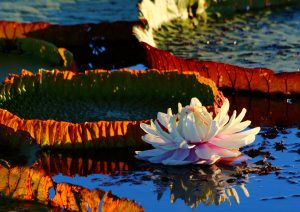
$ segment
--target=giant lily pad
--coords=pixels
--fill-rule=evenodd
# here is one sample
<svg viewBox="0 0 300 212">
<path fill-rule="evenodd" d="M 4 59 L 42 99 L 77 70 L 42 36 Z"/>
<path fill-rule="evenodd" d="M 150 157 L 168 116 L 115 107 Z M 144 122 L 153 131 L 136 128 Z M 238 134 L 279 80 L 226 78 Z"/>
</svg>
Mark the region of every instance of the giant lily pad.
<svg viewBox="0 0 300 212">
<path fill-rule="evenodd" d="M 199 73 L 203 76 L 211 79 L 216 83 L 218 87 L 238 91 L 243 91 L 258 92 L 272 94 L 278 93 L 283 94 L 300 94 L 300 73 L 297 71 L 286 73 L 276 73 L 272 70 L 267 68 L 248 68 L 235 65 L 225 64 L 232 62 L 231 57 L 237 54 L 235 50 L 233 55 L 228 56 L 227 54 L 230 48 L 226 43 L 232 41 L 233 46 L 237 43 L 236 38 L 243 37 L 246 41 L 242 45 L 241 53 L 247 53 L 243 56 L 239 56 L 237 60 L 244 61 L 242 65 L 245 65 L 247 57 L 253 56 L 253 49 L 259 52 L 255 59 L 266 60 L 273 58 L 272 65 L 275 63 L 279 70 L 297 70 L 298 62 L 295 51 L 297 47 L 293 44 L 296 40 L 298 33 L 291 33 L 292 29 L 296 28 L 294 23 L 298 23 L 297 16 L 289 22 L 288 30 L 288 45 L 285 45 L 284 40 L 282 45 L 265 46 L 266 39 L 273 38 L 276 44 L 284 36 L 275 28 L 266 32 L 260 30 L 265 26 L 258 27 L 257 34 L 251 30 L 252 35 L 251 39 L 246 40 L 249 33 L 245 32 L 239 34 L 239 31 L 247 30 L 249 23 L 244 20 L 237 19 L 232 29 L 228 30 L 230 33 L 223 35 L 228 25 L 225 18 L 225 24 L 220 26 L 219 34 L 216 33 L 216 29 L 214 26 L 208 33 L 204 30 L 210 27 L 203 23 L 216 14 L 220 16 L 228 14 L 234 15 L 237 12 L 246 9 L 259 9 L 271 6 L 297 3 L 294 1 L 225 1 L 201 1 L 197 2 L 191 1 L 172 1 L 172 5 L 159 0 L 153 1 L 145 0 L 140 3 L 139 7 L 142 21 L 146 20 L 148 26 L 143 27 L 137 26 L 133 29 L 134 33 L 140 41 L 145 50 L 145 62 L 148 67 L 160 70 L 178 70 L 179 72 L 189 70 Z M 185 57 L 190 58 L 195 58 L 198 52 L 207 60 L 195 59 L 187 59 L 179 58 L 166 51 L 155 48 L 158 40 L 159 47 L 164 47 L 168 46 L 168 51 L 175 48 L 179 51 L 184 51 Z M 210 40 L 214 41 L 214 37 L 213 32 L 216 38 L 225 37 L 225 45 L 221 44 L 220 56 L 216 56 L 218 53 L 218 48 L 209 55 L 202 55 L 210 51 L 212 47 L 208 45 Z M 184 20 L 196 16 L 202 16 L 206 20 L 198 25 L 199 19 L 183 22 L 184 24 L 170 24 L 170 22 L 176 19 Z M 215 58 L 221 59 L 226 63 L 207 61 Z M 281 67 L 285 64 L 287 59 L 292 63 L 291 67 Z M 258 39 L 258 32 L 263 34 L 264 39 Z M 201 40 L 199 45 L 193 43 L 198 38 Z M 254 19 L 252 26 L 257 26 L 257 20 Z M 156 32 L 163 36 L 152 37 Z M 200 30 L 194 31 L 197 23 Z M 279 59 L 282 60 L 281 66 L 277 65 Z M 244 26 L 246 29 L 237 26 L 237 24 Z M 223 55 L 221 48 L 225 49 Z M 266 21 L 270 25 L 271 20 Z M 282 17 L 287 17 L 283 13 Z M 277 23 L 282 23 L 278 19 Z M 274 32 L 279 33 L 274 36 Z M 285 53 L 283 49 L 288 49 Z M 200 26 L 205 28 L 203 31 Z M 204 40 L 205 44 L 200 43 Z M 270 48 L 269 53 L 266 49 Z M 261 58 L 264 54 L 265 59 Z M 169 22 L 169 25 L 163 25 Z M 248 45 L 252 48 L 250 51 Z M 275 17 L 271 16 L 270 20 Z M 231 36 L 234 38 L 227 38 Z M 175 53 L 178 51 L 171 51 Z"/>
<path fill-rule="evenodd" d="M 202 76 L 213 80 L 219 88 L 228 89 L 236 91 L 240 91 L 257 92 L 269 94 L 283 94 L 287 95 L 291 94 L 300 95 L 300 72 L 291 72 L 275 73 L 272 70 L 264 68 L 247 68 L 223 63 L 210 61 L 201 61 L 193 59 L 185 59 L 174 56 L 172 53 L 152 47 L 146 43 L 141 43 L 145 48 L 147 64 L 149 67 L 161 70 L 178 70 L 180 73 L 188 70 L 198 73 Z"/>
<path fill-rule="evenodd" d="M 156 118 L 156 112 L 165 110 L 171 105 L 176 106 L 179 101 L 185 104 L 194 96 L 198 97 L 204 105 L 211 107 L 222 104 L 223 97 L 212 81 L 190 72 L 180 73 L 169 71 L 159 72 L 154 70 L 144 71 L 134 71 L 126 70 L 114 72 L 96 70 L 77 74 L 72 72 L 48 71 L 39 71 L 36 75 L 25 71 L 20 75 L 10 75 L 0 87 L 0 123 L 15 130 L 28 132 L 41 146 L 58 146 L 63 147 L 74 146 L 87 147 L 91 145 L 110 147 L 117 147 L 139 145 L 144 145 L 140 140 L 141 132 L 139 124 L 151 118 Z"/>
</svg>

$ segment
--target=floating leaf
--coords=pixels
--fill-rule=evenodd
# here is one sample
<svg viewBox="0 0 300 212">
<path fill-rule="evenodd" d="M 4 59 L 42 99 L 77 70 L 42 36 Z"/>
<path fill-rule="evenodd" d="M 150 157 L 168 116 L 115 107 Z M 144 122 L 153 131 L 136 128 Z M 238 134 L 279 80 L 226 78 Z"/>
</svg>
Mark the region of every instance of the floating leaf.
<svg viewBox="0 0 300 212">
<path fill-rule="evenodd" d="M 264 68 L 245 68 L 223 63 L 208 61 L 200 61 L 189 59 L 185 59 L 179 58 L 166 51 L 155 48 L 145 43 L 141 43 L 144 47 L 146 54 L 147 65 L 151 68 L 154 68 L 160 70 L 177 70 L 180 72 L 191 72 L 198 73 L 202 76 L 210 79 L 216 83 L 217 87 L 237 91 L 259 92 L 269 94 L 283 94 L 287 95 L 291 94 L 300 95 L 300 72 L 292 72 L 275 74 L 272 70 Z"/>
<path fill-rule="evenodd" d="M 8 39 L 0 39 L 0 51 L 1 57 L 0 64 L 2 72 L 4 71 L 9 72 L 20 70 L 20 71 L 24 68 L 32 68 L 37 71 L 41 68 L 70 68 L 73 62 L 73 57 L 72 53 L 67 50 L 63 48 L 59 48 L 52 44 L 46 41 L 41 40 L 32 38 L 24 38 Z"/>
<path fill-rule="evenodd" d="M 123 21 L 111 23 L 88 24 L 68 25 L 56 25 L 43 22 L 23 23 L 8 21 L 0 21 L 0 38 L 13 40 L 17 38 L 30 38 L 40 40 L 51 43 L 58 47 L 62 47 L 71 51 L 75 57 L 71 67 L 67 68 L 84 70 L 99 67 L 108 69 L 126 67 L 142 63 L 143 59 L 142 49 L 139 43 L 132 34 L 132 28 L 137 22 L 123 22 Z"/>
<path fill-rule="evenodd" d="M 69 113 L 68 117 L 77 116 L 81 110 L 88 114 L 85 108 L 75 108 L 73 113 L 71 108 L 78 100 L 89 103 L 92 102 L 99 102 L 95 108 L 99 111 L 104 103 L 113 101 L 110 110 L 117 105 L 122 105 L 126 102 L 132 102 L 132 105 L 142 103 L 142 114 L 146 114 L 147 108 L 147 104 L 155 106 L 160 105 L 164 102 L 171 102 L 186 101 L 191 97 L 197 96 L 202 101 L 204 105 L 212 107 L 222 104 L 223 98 L 222 93 L 218 91 L 213 82 L 196 74 L 190 73 L 178 73 L 175 71 L 169 71 L 159 72 L 154 70 L 144 71 L 134 71 L 126 70 L 114 72 L 110 72 L 101 70 L 96 70 L 78 74 L 72 72 L 48 71 L 40 71 L 35 75 L 30 72 L 23 71 L 22 76 L 14 75 L 10 75 L 0 87 L 0 104 L 2 109 L 0 109 L 0 124 L 13 128 L 16 131 L 24 131 L 29 133 L 36 142 L 42 146 L 71 147 L 77 146 L 82 147 L 96 146 L 109 147 L 125 147 L 143 145 L 140 141 L 140 137 L 142 133 L 139 126 L 141 122 L 149 122 L 144 120 L 152 117 L 147 117 L 135 121 L 127 118 L 123 121 L 105 121 L 106 116 L 99 116 L 96 119 L 104 121 L 96 121 L 86 122 L 89 117 L 85 117 L 82 121 L 82 123 L 78 123 L 75 117 L 75 123 L 70 122 L 70 119 L 62 120 L 53 116 L 53 114 Z M 65 104 L 69 105 L 65 111 L 53 112 L 60 109 Z M 44 113 L 50 112 L 51 117 L 43 117 Z M 52 106 L 58 100 L 59 105 Z M 45 104 L 37 106 L 40 102 Z M 132 106 L 127 109 L 132 111 Z M 162 110 L 166 110 L 163 106 Z"/>
</svg>

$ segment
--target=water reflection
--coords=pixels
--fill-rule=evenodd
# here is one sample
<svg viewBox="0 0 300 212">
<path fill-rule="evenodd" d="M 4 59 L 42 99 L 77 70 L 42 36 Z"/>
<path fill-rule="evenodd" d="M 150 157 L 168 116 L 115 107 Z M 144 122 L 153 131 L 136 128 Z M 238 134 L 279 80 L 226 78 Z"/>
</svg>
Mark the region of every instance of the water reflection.
<svg viewBox="0 0 300 212">
<path fill-rule="evenodd" d="M 44 150 L 40 151 L 35 145 L 29 145 L 32 139 L 22 132 L 14 132 L 4 126 L 0 127 L 1 146 L 0 157 L 1 168 L 0 173 L 0 190 L 12 191 L 9 195 L 16 195 L 16 191 L 22 191 L 25 196 L 35 198 L 27 193 L 25 183 L 31 181 L 17 181 L 24 184 L 11 184 L 10 190 L 7 190 L 7 184 L 3 184 L 7 178 L 7 169 L 11 169 L 10 173 L 14 173 L 14 183 L 18 173 L 23 176 L 44 176 L 48 179 L 53 180 L 56 185 L 63 184 L 62 188 L 65 196 L 69 194 L 66 189 L 73 193 L 77 189 L 93 193 L 95 188 L 104 191 L 112 189 L 113 193 L 125 190 L 124 194 L 115 193 L 119 196 L 124 196 L 139 201 L 144 206 L 150 198 L 157 198 L 157 204 L 164 204 L 165 209 L 170 209 L 172 202 L 175 208 L 180 204 L 184 204 L 189 207 L 198 209 L 205 205 L 216 206 L 223 205 L 217 208 L 221 208 L 231 205 L 256 202 L 252 199 L 268 199 L 273 196 L 291 197 L 299 194 L 294 192 L 274 191 L 272 195 L 258 193 L 252 186 L 260 184 L 254 180 L 247 185 L 249 171 L 255 173 L 254 178 L 258 175 L 265 175 L 272 171 L 277 171 L 265 177 L 261 184 L 266 191 L 272 191 L 273 184 L 285 184 L 286 189 L 293 189 L 299 185 L 299 140 L 299 128 L 264 128 L 254 144 L 242 150 L 244 153 L 248 152 L 254 159 L 246 164 L 232 166 L 227 164 L 219 164 L 211 166 L 190 166 L 174 167 L 151 164 L 139 161 L 134 158 L 134 150 L 115 149 L 89 150 Z M 264 159 L 273 161 L 275 165 L 280 166 L 283 170 L 271 169 L 263 163 Z M 246 187 L 250 188 L 252 184 L 251 190 L 255 197 L 245 201 L 245 197 L 249 197 L 249 193 Z M 141 198 L 136 189 L 141 187 L 146 189 Z M 273 179 L 273 183 L 269 184 L 269 179 Z M 279 151 L 279 145 L 283 145 Z M 11 204 L 16 206 L 15 202 Z M 12 186 L 16 186 L 14 190 Z"/>
<path fill-rule="evenodd" d="M 51 177 L 46 174 L 44 170 L 35 166 L 28 167 L 24 166 L 17 166 L 13 167 L 7 162 L 0 161 L 0 210 L 8 211 L 12 204 L 15 208 L 18 202 L 29 202 L 28 206 L 29 210 L 33 210 L 35 207 L 44 208 L 49 207 L 64 211 L 89 211 L 96 212 L 100 210 L 103 211 L 123 211 L 125 208 L 129 211 L 133 211 L 140 212 L 144 211 L 143 208 L 133 201 L 124 198 L 120 198 L 112 194 L 110 191 L 106 192 L 101 189 L 89 189 L 83 186 L 74 185 L 69 183 L 58 183 Z"/>
<path fill-rule="evenodd" d="M 241 188 L 245 196 L 249 197 L 249 193 L 245 186 L 248 179 L 248 175 L 243 174 L 241 170 L 237 167 L 229 166 L 220 166 L 214 165 L 212 166 L 197 166 L 193 167 L 189 166 L 183 167 L 175 167 L 159 166 L 155 167 L 150 171 L 156 174 L 155 175 L 152 180 L 155 185 L 158 199 L 162 197 L 163 193 L 168 189 L 170 190 L 170 202 L 173 203 L 178 199 L 182 199 L 185 203 L 187 205 L 192 208 L 196 208 L 199 204 L 210 205 L 212 204 L 219 205 L 227 201 L 231 206 L 232 200 L 239 205 L 240 202 L 239 195 L 236 189 L 237 186 Z"/>
<path fill-rule="evenodd" d="M 251 120 L 253 126 L 259 126 L 263 127 L 265 126 L 272 127 L 276 126 L 285 127 L 294 127 L 300 125 L 300 99 L 298 96 L 288 97 L 284 98 L 284 97 L 271 96 L 267 97 L 260 95 L 243 95 L 241 94 L 233 95 L 225 91 L 225 96 L 229 99 L 231 106 L 231 112 L 234 110 L 241 111 L 243 107 L 247 109 L 245 120 Z"/>
<path fill-rule="evenodd" d="M 91 154 L 89 158 L 83 153 L 79 156 L 62 154 L 48 153 L 42 153 L 40 165 L 51 177 L 61 173 L 66 176 L 87 176 L 91 179 L 92 183 L 102 187 L 121 186 L 125 184 L 129 184 L 135 186 L 141 185 L 147 182 L 152 182 L 155 188 L 154 191 L 159 201 L 164 193 L 170 192 L 170 202 L 173 203 L 178 199 L 183 200 L 188 207 L 195 208 L 200 204 L 211 205 L 219 205 L 226 202 L 231 205 L 233 201 L 239 205 L 240 201 L 238 190 L 242 191 L 243 195 L 249 198 L 249 193 L 244 184 L 248 181 L 248 175 L 243 173 L 243 166 L 233 166 L 221 164 L 210 166 L 186 166 L 176 167 L 159 165 L 155 165 L 135 160 L 133 156 L 133 151 L 116 151 L 107 150 L 98 152 L 98 156 Z M 63 177 L 64 181 L 69 178 Z M 240 189 L 235 188 L 240 186 Z"/>
<path fill-rule="evenodd" d="M 129 170 L 136 170 L 134 155 L 134 151 L 126 151 L 119 149 L 114 150 L 105 150 L 94 152 L 91 149 L 89 152 L 85 151 L 70 151 L 72 150 L 64 151 L 52 151 L 42 152 L 40 158 L 38 162 L 39 167 L 45 170 L 49 176 L 53 176 L 61 173 L 66 176 L 73 176 L 77 175 L 82 176 L 87 176 L 91 174 L 97 174 L 112 175 L 118 173 L 118 175 L 126 175 Z"/>
</svg>

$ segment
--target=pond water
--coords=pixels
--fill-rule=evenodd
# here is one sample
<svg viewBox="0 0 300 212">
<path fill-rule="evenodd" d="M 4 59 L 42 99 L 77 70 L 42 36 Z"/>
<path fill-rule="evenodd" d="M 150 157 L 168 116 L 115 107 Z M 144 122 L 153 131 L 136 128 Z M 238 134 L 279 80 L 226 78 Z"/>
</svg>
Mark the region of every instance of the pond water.
<svg viewBox="0 0 300 212">
<path fill-rule="evenodd" d="M 248 109 L 248 118 L 253 121 L 253 125 L 264 127 L 253 144 L 241 150 L 255 157 L 247 162 L 250 168 L 262 171 L 267 162 L 281 169 L 268 174 L 258 173 L 247 173 L 241 164 L 234 165 L 218 164 L 211 166 L 194 166 L 172 167 L 148 164 L 134 158 L 134 150 L 81 150 L 74 153 L 49 151 L 45 150 L 40 152 L 35 147 L 21 148 L 25 153 L 11 157 L 13 150 L 0 147 L 0 158 L 9 161 L 13 165 L 25 167 L 36 164 L 57 182 L 71 183 L 91 189 L 98 188 L 107 191 L 111 190 L 115 195 L 137 201 L 147 211 L 267 211 L 298 211 L 300 206 L 300 130 L 299 99 L 289 98 L 272 100 L 262 97 L 229 97 L 232 104 L 239 112 L 242 106 Z M 155 34 L 159 47 L 169 50 L 182 57 L 215 60 L 249 67 L 264 66 L 278 71 L 285 70 L 291 71 L 299 69 L 299 60 L 300 48 L 299 44 L 300 14 L 298 8 L 287 8 L 279 11 L 269 11 L 253 14 L 239 15 L 229 20 L 192 26 L 191 22 L 175 23 L 164 27 Z M 52 23 L 67 24 L 124 20 L 136 20 L 137 14 L 135 7 L 137 0 L 115 1 L 90 1 L 86 0 L 70 1 L 63 0 L 55 1 L 31 1 L 0 1 L 0 19 L 20 21 L 48 21 Z M 64 114 L 71 106 L 55 101 L 51 103 L 54 110 L 43 108 L 44 101 L 27 99 L 30 102 L 23 102 L 23 108 L 35 102 L 36 115 L 27 108 L 21 112 L 32 118 L 37 118 L 37 114 L 44 113 L 44 118 L 55 117 L 60 120 L 77 121 L 91 120 L 100 118 L 111 119 L 141 119 L 155 117 L 155 112 L 162 111 L 171 106 L 168 101 L 158 105 L 154 102 L 146 106 L 152 110 L 143 111 L 143 103 L 125 104 L 111 111 L 111 104 L 101 105 L 94 102 L 74 101 L 70 113 Z M 21 211 L 27 209 L 31 211 L 51 210 L 40 205 L 18 202 L 4 203 L 0 194 L 0 211 L 12 210 Z M 27 64 L 27 58 L 17 58 L 16 68 Z M 4 64 L 16 59 L 0 55 L 0 62 Z M 135 68 L 146 68 L 137 60 Z M 74 120 L 72 113 L 77 115 Z M 0 75 L 2 81 L 5 75 Z M 4 176 L 0 172 L 0 179 Z M 78 13 L 78 7 L 82 12 Z M 52 190 L 49 196 L 53 196 Z"/>
<path fill-rule="evenodd" d="M 155 40 L 159 48 L 173 52 L 176 55 L 185 58 L 196 58 L 202 60 L 206 60 L 217 61 L 247 67 L 263 67 L 272 69 L 277 72 L 284 71 L 300 71 L 300 36 L 300 13 L 299 6 L 293 7 L 287 7 L 283 9 L 270 10 L 236 15 L 232 18 L 221 18 L 217 20 L 210 20 L 206 23 L 193 21 L 175 21 L 171 23 L 163 25 L 162 28 L 155 32 Z"/>
<path fill-rule="evenodd" d="M 38 161 L 40 169 L 45 171 L 47 175 L 51 176 L 56 183 L 68 183 L 81 186 L 90 189 L 100 189 L 106 191 L 110 190 L 119 197 L 125 197 L 135 201 L 147 211 L 228 211 L 247 211 L 260 210 L 283 211 L 283 205 L 285 210 L 296 211 L 295 208 L 299 207 L 300 189 L 300 118 L 293 116 L 286 122 L 282 122 L 282 126 L 270 127 L 263 127 L 253 144 L 242 149 L 244 153 L 254 157 L 248 163 L 248 169 L 244 169 L 244 164 L 229 165 L 225 164 L 218 164 L 211 166 L 191 166 L 173 167 L 149 164 L 134 158 L 134 151 L 139 149 L 109 149 L 66 151 L 42 151 L 34 158 L 28 159 L 28 166 Z M 279 114 L 274 115 L 278 109 L 270 107 L 268 112 L 269 116 L 264 117 L 263 113 L 258 109 L 249 107 L 249 116 L 255 110 L 260 117 L 252 118 L 254 125 L 275 126 L 276 118 Z M 38 150 L 34 147 L 28 147 L 23 156 L 18 156 L 18 160 L 12 157 L 1 147 L 0 158 L 10 161 L 15 165 L 24 166 L 24 155 L 34 155 Z M 31 210 L 39 207 L 34 204 L 11 203 L 7 205 L 0 202 L 0 208 L 9 209 L 27 208 Z M 233 107 L 239 110 L 242 104 L 248 105 L 246 98 L 230 98 Z M 276 105 L 287 108 L 290 103 L 272 100 L 268 105 Z M 268 99 L 252 97 L 252 101 L 259 105 L 267 104 Z M 277 171 L 269 172 L 267 167 L 270 161 L 273 167 L 280 167 Z M 297 99 L 293 99 L 291 104 L 299 104 Z M 277 119 L 282 120 L 288 115 L 281 113 L 282 117 Z M 53 190 L 50 190 L 50 197 L 54 196 Z"/>
<path fill-rule="evenodd" d="M 23 22 L 33 22 L 42 21 L 54 24 L 73 25 L 71 24 L 92 23 L 120 21 L 134 21 L 138 19 L 138 13 L 136 9 L 137 0 L 121 0 L 123 1 L 115 0 L 40 0 L 42 1 L 34 0 L 17 0 L 13 1 L 7 0 L 0 1 L 0 20 L 5 20 Z"/>
<path fill-rule="evenodd" d="M 299 206 L 300 190 L 300 154 L 299 134 L 300 130 L 296 128 L 281 129 L 276 131 L 278 133 L 275 137 L 269 133 L 275 129 L 264 128 L 261 133 L 257 138 L 253 145 L 247 147 L 244 151 L 254 148 L 261 148 L 266 155 L 270 152 L 267 160 L 272 162 L 274 166 L 278 166 L 283 169 L 267 175 L 247 174 L 242 174 L 233 166 L 215 165 L 211 167 L 202 166 L 171 167 L 156 165 L 156 166 L 133 159 L 133 152 L 123 152 L 121 157 L 117 156 L 119 152 L 115 152 L 116 157 L 102 157 L 102 159 L 93 159 L 98 161 L 99 166 L 95 173 L 90 174 L 91 170 L 87 170 L 75 166 L 84 162 L 82 161 L 72 163 L 73 167 L 68 171 L 72 176 L 66 176 L 67 172 L 53 176 L 56 182 L 66 182 L 87 187 L 90 189 L 99 188 L 106 190 L 111 190 L 119 196 L 125 196 L 136 201 L 144 207 L 145 211 L 190 211 L 190 207 L 195 209 L 192 211 L 250 211 L 257 210 L 262 211 L 266 210 L 279 211 L 287 210 L 294 211 Z M 45 166 L 48 171 L 54 174 L 61 171 L 59 167 L 67 164 L 62 164 L 62 161 L 68 161 L 62 157 L 56 157 L 52 155 L 53 158 L 51 166 Z M 285 144 L 283 149 L 276 149 L 276 143 L 280 143 L 281 141 Z M 260 156 L 253 158 L 249 163 L 258 161 L 263 158 Z M 98 154 L 108 155 L 109 154 L 99 150 Z M 219 199 L 221 195 L 225 195 L 224 199 Z M 117 166 L 122 163 L 128 166 Z"/>
</svg>

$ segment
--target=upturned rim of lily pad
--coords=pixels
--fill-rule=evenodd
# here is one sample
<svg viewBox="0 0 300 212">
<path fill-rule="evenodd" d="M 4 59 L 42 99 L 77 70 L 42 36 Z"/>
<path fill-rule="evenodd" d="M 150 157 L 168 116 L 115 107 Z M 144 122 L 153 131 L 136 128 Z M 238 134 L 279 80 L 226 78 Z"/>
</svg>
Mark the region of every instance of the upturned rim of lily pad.
<svg viewBox="0 0 300 212">
<path fill-rule="evenodd" d="M 64 93 L 75 95 L 79 98 L 100 95 L 111 98 L 115 86 L 119 86 L 120 95 L 116 95 L 115 98 L 119 98 L 126 95 L 131 98 L 137 96 L 150 97 L 155 98 L 159 92 L 159 98 L 174 95 L 181 96 L 183 92 L 194 96 L 196 92 L 202 100 L 207 100 L 212 110 L 222 104 L 224 98 L 222 94 L 211 80 L 204 78 L 197 74 L 190 72 L 179 73 L 175 71 L 170 71 L 144 70 L 140 71 L 124 69 L 114 72 L 103 70 L 93 70 L 82 73 L 76 73 L 69 71 L 57 71 L 59 70 L 48 71 L 42 70 L 35 74 L 25 70 L 22 71 L 21 75 L 12 74 L 8 76 L 0 87 L 0 102 L 8 100 L 25 93 L 30 97 L 30 92 L 32 97 L 35 91 L 42 88 L 56 95 L 61 95 Z M 79 148 L 96 147 L 132 147 L 145 145 L 140 139 L 143 133 L 140 127 L 140 123 L 149 123 L 149 120 L 133 121 L 111 121 L 101 120 L 97 122 L 92 122 L 74 123 L 63 121 L 32 119 L 25 119 L 21 118 L 7 110 L 2 108 L 0 111 L 0 123 L 17 131 L 23 131 L 28 132 L 37 143 L 43 147 L 69 148 L 74 147 Z M 159 86 L 153 92 L 152 86 Z M 102 88 L 101 83 L 107 83 Z"/>
<path fill-rule="evenodd" d="M 145 52 L 145 62 L 148 67 L 160 70 L 177 70 L 180 72 L 187 70 L 197 72 L 202 76 L 210 79 L 214 81 L 218 88 L 233 90 L 237 92 L 245 92 L 282 95 L 295 95 L 300 96 L 300 72 L 286 72 L 276 73 L 271 69 L 259 67 L 257 68 L 248 68 L 230 64 L 223 63 L 215 61 L 206 61 L 194 59 L 185 59 L 178 57 L 167 51 L 157 48 L 154 40 L 153 33 L 161 28 L 163 24 L 171 22 L 177 19 L 185 20 L 189 18 L 200 18 L 204 22 L 209 19 L 208 14 L 212 15 L 215 12 L 219 12 L 215 9 L 220 9 L 224 14 L 220 13 L 220 15 L 233 15 L 236 11 L 241 10 L 246 8 L 245 2 L 241 2 L 241 5 L 237 4 L 231 8 L 225 7 L 229 5 L 222 6 L 222 2 L 206 1 L 202 0 L 193 2 L 187 1 L 179 1 L 172 0 L 168 2 L 157 0 L 153 1 L 147 0 L 143 0 L 138 4 L 139 16 L 140 21 L 145 24 L 140 24 L 133 27 L 133 33 L 139 41 Z M 295 4 L 296 0 L 289 2 L 275 2 L 272 4 L 258 4 L 254 2 L 248 3 L 251 8 L 260 9 L 275 6 L 280 6 L 286 4 Z M 226 3 L 235 3 L 235 1 L 230 1 Z"/>
</svg>

